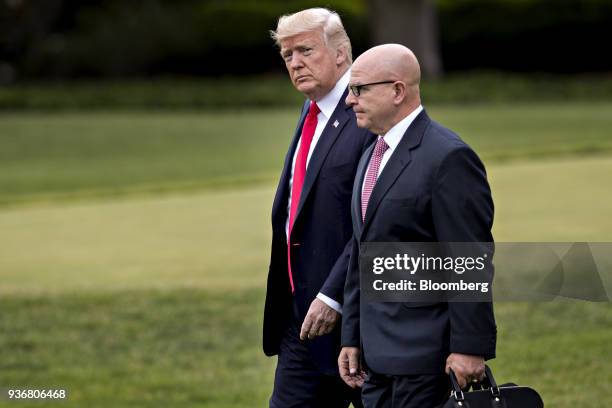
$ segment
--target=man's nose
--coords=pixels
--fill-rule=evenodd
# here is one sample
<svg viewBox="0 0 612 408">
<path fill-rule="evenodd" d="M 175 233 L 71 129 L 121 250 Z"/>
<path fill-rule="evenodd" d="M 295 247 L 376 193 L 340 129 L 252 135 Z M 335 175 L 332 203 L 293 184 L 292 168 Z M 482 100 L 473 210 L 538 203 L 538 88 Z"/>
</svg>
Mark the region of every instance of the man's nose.
<svg viewBox="0 0 612 408">
<path fill-rule="evenodd" d="M 303 67 L 303 62 L 302 58 L 299 54 L 295 53 L 291 58 L 290 67 L 292 69 L 298 69 L 302 67 Z"/>
<path fill-rule="evenodd" d="M 357 98 L 353 95 L 352 91 L 349 90 L 349 91 L 345 100 L 345 103 L 351 107 L 355 105 L 357 101 Z"/>
</svg>

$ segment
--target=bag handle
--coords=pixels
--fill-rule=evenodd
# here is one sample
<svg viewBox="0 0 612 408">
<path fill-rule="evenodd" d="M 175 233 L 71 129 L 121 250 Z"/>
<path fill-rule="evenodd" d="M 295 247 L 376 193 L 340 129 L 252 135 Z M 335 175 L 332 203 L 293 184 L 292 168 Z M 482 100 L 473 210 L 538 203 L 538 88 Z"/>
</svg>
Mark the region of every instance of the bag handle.
<svg viewBox="0 0 612 408">
<path fill-rule="evenodd" d="M 454 372 L 452 369 L 449 369 L 449 374 L 451 382 L 452 389 L 451 392 L 451 396 L 458 402 L 463 401 L 464 399 L 464 394 L 461 388 L 458 383 L 458 381 Z"/>
<path fill-rule="evenodd" d="M 453 396 L 457 402 L 462 401 L 465 399 L 464 393 L 459 384 L 455 374 L 451 368 L 449 374 L 451 382 L 452 387 L 451 396 Z M 489 389 L 490 389 L 492 396 L 496 398 L 500 398 L 500 390 L 494 378 L 491 370 L 489 366 L 485 364 L 485 377 L 490 385 Z M 472 384 L 468 384 L 468 390 L 471 385 Z"/>
<path fill-rule="evenodd" d="M 490 384 L 490 389 L 493 397 L 500 397 L 500 390 L 494 378 L 491 370 L 489 366 L 485 364 L 485 375 L 488 380 Z"/>
</svg>

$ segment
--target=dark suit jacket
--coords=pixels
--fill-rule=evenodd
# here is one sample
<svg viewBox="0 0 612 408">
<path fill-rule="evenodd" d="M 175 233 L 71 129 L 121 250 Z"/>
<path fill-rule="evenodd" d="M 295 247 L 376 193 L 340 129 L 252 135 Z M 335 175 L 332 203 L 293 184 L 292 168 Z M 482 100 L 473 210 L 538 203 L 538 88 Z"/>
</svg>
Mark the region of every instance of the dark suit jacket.
<svg viewBox="0 0 612 408">
<path fill-rule="evenodd" d="M 446 359 L 451 352 L 478 355 L 491 358 L 495 356 L 496 327 L 491 303 L 417 303 L 365 302 L 360 298 L 358 260 L 360 242 L 492 242 L 493 203 L 484 167 L 475 153 L 456 134 L 433 121 L 422 111 L 409 127 L 381 173 L 370 198 L 364 223 L 362 222 L 360 201 L 363 178 L 371 156 L 372 147 L 365 152 L 360 161 L 353 190 L 352 217 L 354 229 L 353 244 L 345 291 L 342 336 L 342 345 L 361 347 L 365 365 L 375 372 L 394 375 L 433 374 L 443 372 Z"/>
<path fill-rule="evenodd" d="M 346 274 L 350 252 L 349 245 L 352 232 L 350 213 L 350 203 L 353 183 L 359 159 L 367 147 L 376 139 L 368 130 L 357 128 L 354 111 L 344 102 L 346 96 L 346 90 L 330 119 L 317 144 L 309 162 L 292 233 L 292 269 L 295 288 L 295 298 L 300 320 L 304 319 L 310 305 L 319 291 L 342 304 Z M 272 209 L 272 224 L 273 230 L 271 256 L 268 278 L 263 330 L 263 348 L 267 355 L 278 354 L 281 339 L 286 330 L 292 308 L 292 298 L 287 269 L 287 239 L 285 229 L 292 161 L 308 109 L 308 101 L 305 102 L 293 140 L 287 153 Z M 322 371 L 329 373 L 337 373 L 337 360 L 340 342 L 340 323 L 332 333 L 308 342 L 314 360 Z"/>
</svg>

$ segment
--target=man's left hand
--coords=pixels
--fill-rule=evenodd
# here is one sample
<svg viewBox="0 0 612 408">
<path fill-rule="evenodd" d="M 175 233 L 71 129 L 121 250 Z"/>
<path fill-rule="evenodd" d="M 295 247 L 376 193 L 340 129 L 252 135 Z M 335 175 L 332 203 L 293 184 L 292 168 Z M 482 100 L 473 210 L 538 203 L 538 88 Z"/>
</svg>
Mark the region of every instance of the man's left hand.
<svg viewBox="0 0 612 408">
<path fill-rule="evenodd" d="M 340 352 L 338 362 L 340 376 L 345 383 L 352 388 L 362 387 L 366 377 L 366 373 L 360 368 L 360 349 L 356 347 L 343 347 Z"/>
<path fill-rule="evenodd" d="M 452 369 L 456 376 L 459 384 L 462 389 L 466 387 L 468 383 L 481 381 L 484 377 L 485 373 L 485 363 L 484 358 L 479 356 L 456 353 L 451 353 L 447 359 L 446 364 L 446 373 L 448 374 L 450 369 Z"/>
<path fill-rule="evenodd" d="M 311 304 L 301 327 L 300 336 L 300 340 L 310 339 L 330 333 L 332 331 L 340 317 L 339 313 L 316 297 Z"/>
</svg>

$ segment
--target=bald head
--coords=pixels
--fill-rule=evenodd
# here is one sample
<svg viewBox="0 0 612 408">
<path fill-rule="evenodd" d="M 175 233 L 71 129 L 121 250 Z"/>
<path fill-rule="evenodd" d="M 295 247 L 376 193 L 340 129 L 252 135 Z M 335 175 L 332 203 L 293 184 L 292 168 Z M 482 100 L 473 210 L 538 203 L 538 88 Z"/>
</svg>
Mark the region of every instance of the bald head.
<svg viewBox="0 0 612 408">
<path fill-rule="evenodd" d="M 414 86 L 418 87 L 421 75 L 420 70 L 420 66 L 416 57 L 410 49 L 400 44 L 384 44 L 372 48 L 366 51 L 356 59 L 353 66 L 353 70 L 361 70 L 369 72 L 373 75 L 376 75 L 390 79 L 405 82 L 407 86 Z"/>
<path fill-rule="evenodd" d="M 367 127 L 374 132 L 382 134 L 402 119 L 407 116 L 420 105 L 420 68 L 417 58 L 411 50 L 401 44 L 385 44 L 371 48 L 359 56 L 355 61 L 351 69 L 351 77 L 350 84 L 355 86 L 364 85 L 361 89 L 359 96 L 351 95 L 347 96 L 347 103 L 352 105 L 357 114 L 358 126 Z M 367 116 L 370 112 L 368 120 L 361 118 Z"/>
</svg>

